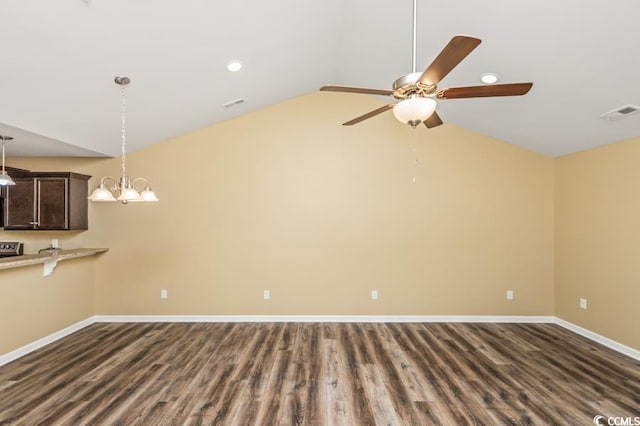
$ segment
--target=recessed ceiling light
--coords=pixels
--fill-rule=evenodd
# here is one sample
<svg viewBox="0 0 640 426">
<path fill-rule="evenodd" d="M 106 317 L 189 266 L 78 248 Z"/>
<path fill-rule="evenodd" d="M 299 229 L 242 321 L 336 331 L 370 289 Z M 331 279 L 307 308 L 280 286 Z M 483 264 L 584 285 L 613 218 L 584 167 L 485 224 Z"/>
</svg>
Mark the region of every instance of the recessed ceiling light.
<svg viewBox="0 0 640 426">
<path fill-rule="evenodd" d="M 236 60 L 229 62 L 227 66 L 228 71 L 232 72 L 236 72 L 240 70 L 242 67 L 242 62 L 237 60 Z"/>
<path fill-rule="evenodd" d="M 494 73 L 486 73 L 481 76 L 480 80 L 485 84 L 492 84 L 496 83 L 499 79 L 498 75 Z"/>
</svg>

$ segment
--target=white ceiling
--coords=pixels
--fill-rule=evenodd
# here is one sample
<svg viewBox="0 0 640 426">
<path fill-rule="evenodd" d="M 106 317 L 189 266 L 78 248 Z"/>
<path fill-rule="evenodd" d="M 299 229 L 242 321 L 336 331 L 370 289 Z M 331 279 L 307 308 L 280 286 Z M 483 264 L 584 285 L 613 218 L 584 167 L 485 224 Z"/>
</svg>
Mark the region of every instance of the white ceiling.
<svg viewBox="0 0 640 426">
<path fill-rule="evenodd" d="M 7 155 L 60 156 L 118 156 L 120 148 L 120 92 L 112 78 L 125 74 L 133 81 L 127 89 L 127 147 L 131 151 L 285 100 L 316 91 L 324 83 L 388 89 L 396 78 L 411 71 L 412 0 L 240 0 L 232 1 L 186 0 L 3 0 L 0 5 L 3 22 L 0 32 L 0 133 L 14 136 L 15 140 L 7 145 Z M 439 102 L 438 111 L 444 121 L 548 155 L 557 156 L 640 135 L 640 113 L 612 123 L 598 118 L 601 114 L 627 104 L 640 105 L 640 86 L 637 82 L 640 65 L 640 42 L 635 34 L 640 13 L 640 0 L 484 0 L 418 0 L 418 70 L 424 69 L 455 33 L 480 37 L 483 43 L 441 82 L 440 87 L 476 85 L 482 72 L 497 72 L 502 78 L 501 83 L 533 81 L 533 89 L 524 97 L 447 100 Z M 242 59 L 245 68 L 234 75 L 224 68 L 231 59 Z M 226 110 L 222 104 L 245 97 L 245 103 Z M 345 122 L 368 111 L 354 111 Z"/>
</svg>

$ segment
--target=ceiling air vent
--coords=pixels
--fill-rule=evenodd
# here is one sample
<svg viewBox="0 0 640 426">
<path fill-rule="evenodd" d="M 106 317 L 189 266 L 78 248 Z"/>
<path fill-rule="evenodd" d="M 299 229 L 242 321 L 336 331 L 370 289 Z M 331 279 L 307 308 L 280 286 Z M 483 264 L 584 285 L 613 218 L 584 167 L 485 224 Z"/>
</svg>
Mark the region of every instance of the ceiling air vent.
<svg viewBox="0 0 640 426">
<path fill-rule="evenodd" d="M 245 102 L 245 100 L 244 98 L 240 98 L 223 104 L 223 107 L 228 108 L 241 104 Z"/>
<path fill-rule="evenodd" d="M 640 107 L 633 105 L 626 105 L 601 115 L 600 118 L 609 121 L 616 120 L 624 118 L 634 114 L 640 111 Z"/>
</svg>

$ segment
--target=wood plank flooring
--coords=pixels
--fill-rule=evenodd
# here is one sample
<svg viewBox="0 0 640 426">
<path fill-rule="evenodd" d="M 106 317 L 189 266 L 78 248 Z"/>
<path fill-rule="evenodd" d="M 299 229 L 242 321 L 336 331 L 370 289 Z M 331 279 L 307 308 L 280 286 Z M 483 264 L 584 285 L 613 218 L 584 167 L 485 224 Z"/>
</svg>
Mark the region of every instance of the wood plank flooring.
<svg viewBox="0 0 640 426">
<path fill-rule="evenodd" d="M 97 323 L 0 368 L 0 425 L 184 425 L 217 424 L 240 425 L 399 425 L 592 424 L 594 415 L 640 417 L 640 363 L 552 324 L 512 324 L 228 323 Z"/>
</svg>

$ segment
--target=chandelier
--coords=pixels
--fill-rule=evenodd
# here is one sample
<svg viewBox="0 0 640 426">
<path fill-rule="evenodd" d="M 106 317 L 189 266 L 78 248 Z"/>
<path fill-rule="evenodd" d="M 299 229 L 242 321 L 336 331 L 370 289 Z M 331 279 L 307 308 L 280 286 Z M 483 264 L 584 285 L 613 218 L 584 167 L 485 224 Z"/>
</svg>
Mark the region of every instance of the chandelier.
<svg viewBox="0 0 640 426">
<path fill-rule="evenodd" d="M 120 201 L 123 205 L 132 202 L 156 202 L 160 200 L 151 189 L 146 179 L 142 178 L 130 178 L 126 173 L 126 110 L 125 87 L 130 83 L 130 79 L 125 76 L 117 76 L 114 80 L 116 84 L 121 85 L 121 176 L 118 180 L 110 176 L 101 177 L 100 183 L 88 198 L 90 200 L 96 202 L 103 202 Z"/>
<path fill-rule="evenodd" d="M 11 177 L 7 173 L 5 169 L 5 141 L 13 140 L 13 137 L 0 135 L 0 139 L 2 142 L 2 169 L 0 173 L 0 186 L 16 185 Z"/>
</svg>

